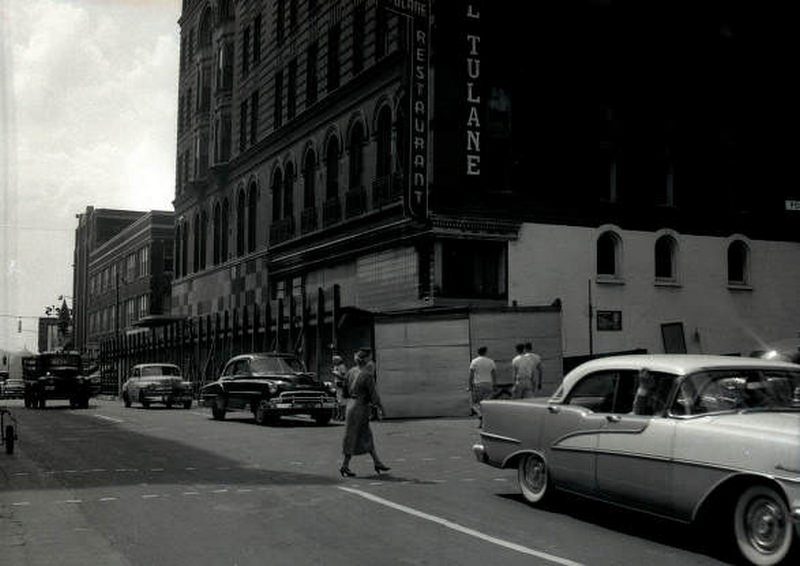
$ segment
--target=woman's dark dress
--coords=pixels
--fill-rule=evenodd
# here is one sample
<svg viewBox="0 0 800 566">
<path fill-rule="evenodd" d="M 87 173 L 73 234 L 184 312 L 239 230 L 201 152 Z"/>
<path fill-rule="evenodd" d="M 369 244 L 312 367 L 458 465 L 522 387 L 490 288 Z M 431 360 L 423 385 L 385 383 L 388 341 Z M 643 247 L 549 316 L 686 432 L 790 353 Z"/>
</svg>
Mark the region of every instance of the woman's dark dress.
<svg viewBox="0 0 800 566">
<path fill-rule="evenodd" d="M 345 422 L 345 435 L 343 441 L 343 454 L 349 456 L 373 452 L 374 446 L 370 423 L 371 405 L 380 403 L 375 384 L 375 370 L 373 362 L 367 362 L 364 366 L 351 368 L 347 376 L 349 397 L 347 403 Z"/>
</svg>

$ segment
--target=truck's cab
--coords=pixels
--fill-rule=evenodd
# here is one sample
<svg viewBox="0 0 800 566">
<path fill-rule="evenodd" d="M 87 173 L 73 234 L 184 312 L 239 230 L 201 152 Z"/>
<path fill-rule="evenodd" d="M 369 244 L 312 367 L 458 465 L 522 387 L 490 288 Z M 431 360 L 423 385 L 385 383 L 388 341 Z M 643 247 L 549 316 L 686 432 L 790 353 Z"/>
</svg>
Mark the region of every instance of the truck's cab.
<svg viewBox="0 0 800 566">
<path fill-rule="evenodd" d="M 82 361 L 79 353 L 70 351 L 59 351 L 39 354 L 35 356 L 23 359 L 23 374 L 25 381 L 24 403 L 27 408 L 44 408 L 49 400 L 69 400 L 71 408 L 88 408 L 88 400 L 95 393 L 91 379 L 87 376 L 82 375 Z"/>
</svg>

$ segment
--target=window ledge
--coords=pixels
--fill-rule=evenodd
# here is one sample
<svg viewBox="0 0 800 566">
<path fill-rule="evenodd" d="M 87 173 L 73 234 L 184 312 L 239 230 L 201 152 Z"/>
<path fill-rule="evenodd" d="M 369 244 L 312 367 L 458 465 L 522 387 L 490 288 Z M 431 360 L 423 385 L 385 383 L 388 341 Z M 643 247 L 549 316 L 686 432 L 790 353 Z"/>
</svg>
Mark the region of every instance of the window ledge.
<svg viewBox="0 0 800 566">
<path fill-rule="evenodd" d="M 682 284 L 678 281 L 674 279 L 656 278 L 654 282 L 654 286 L 658 287 L 671 288 L 681 288 Z"/>
<path fill-rule="evenodd" d="M 734 291 L 741 291 L 752 292 L 753 288 L 751 285 L 744 283 L 728 282 L 727 286 L 729 290 Z"/>
<path fill-rule="evenodd" d="M 624 279 L 615 275 L 601 274 L 596 275 L 596 283 L 606 285 L 624 285 L 625 281 Z"/>
</svg>

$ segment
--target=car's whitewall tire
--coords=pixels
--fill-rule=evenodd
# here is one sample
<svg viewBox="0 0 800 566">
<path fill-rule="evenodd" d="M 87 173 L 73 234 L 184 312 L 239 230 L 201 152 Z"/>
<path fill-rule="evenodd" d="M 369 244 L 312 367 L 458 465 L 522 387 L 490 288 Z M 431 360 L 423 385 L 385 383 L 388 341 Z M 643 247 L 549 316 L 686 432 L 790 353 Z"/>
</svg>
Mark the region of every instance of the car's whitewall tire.
<svg viewBox="0 0 800 566">
<path fill-rule="evenodd" d="M 763 485 L 756 485 L 745 489 L 738 498 L 734 510 L 734 536 L 740 554 L 749 562 L 757 566 L 773 566 L 781 563 L 789 553 L 793 537 L 793 526 L 787 505 L 780 493 L 770 487 Z"/>
<path fill-rule="evenodd" d="M 547 465 L 544 459 L 541 455 L 534 453 L 529 453 L 522 456 L 518 462 L 518 482 L 521 493 L 527 502 L 534 504 L 542 504 L 549 496 L 551 491 Z"/>
</svg>

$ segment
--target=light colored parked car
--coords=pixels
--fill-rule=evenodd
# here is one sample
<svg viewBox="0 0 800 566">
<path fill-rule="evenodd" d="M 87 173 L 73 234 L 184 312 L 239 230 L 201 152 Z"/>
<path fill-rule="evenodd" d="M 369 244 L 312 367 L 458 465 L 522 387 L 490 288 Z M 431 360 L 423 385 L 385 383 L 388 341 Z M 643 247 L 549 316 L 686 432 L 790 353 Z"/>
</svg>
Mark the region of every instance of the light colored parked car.
<svg viewBox="0 0 800 566">
<path fill-rule="evenodd" d="M 136 364 L 132 369 L 130 375 L 123 385 L 122 390 L 122 398 L 126 407 L 130 407 L 134 401 L 141 403 L 143 407 L 148 408 L 151 403 L 164 403 L 168 409 L 175 405 L 181 405 L 186 409 L 191 408 L 193 395 L 191 383 L 183 380 L 180 369 L 177 365 L 157 363 Z"/>
<path fill-rule="evenodd" d="M 711 534 L 723 527 L 725 540 L 748 562 L 762 566 L 783 563 L 800 536 L 800 365 L 745 357 L 678 355 L 613 356 L 590 361 L 570 371 L 551 399 L 489 400 L 482 403 L 483 422 L 480 442 L 472 448 L 479 462 L 501 468 L 517 468 L 520 492 L 531 504 L 541 504 L 559 489 L 707 528 Z"/>
<path fill-rule="evenodd" d="M 0 384 L 0 397 L 11 399 L 12 398 L 23 398 L 25 386 L 23 380 L 19 378 L 9 378 Z"/>
</svg>

